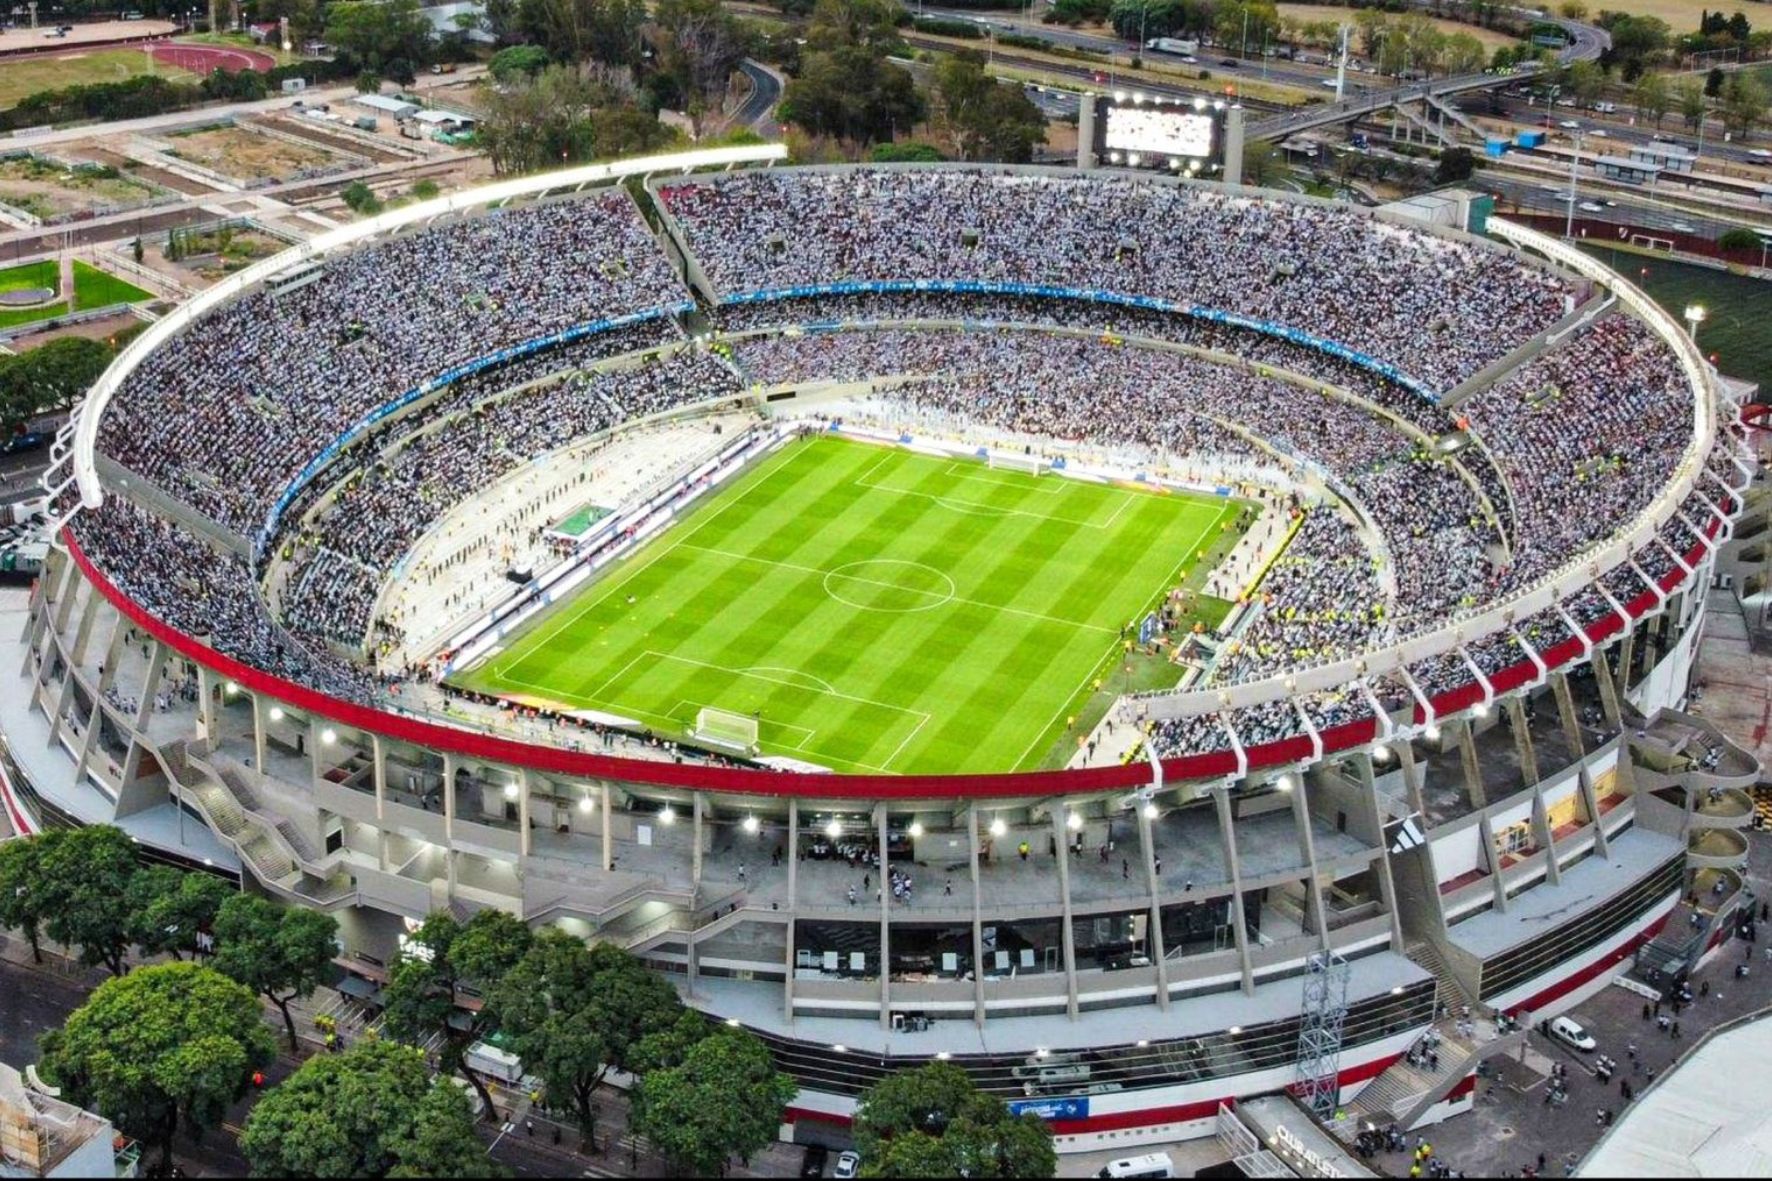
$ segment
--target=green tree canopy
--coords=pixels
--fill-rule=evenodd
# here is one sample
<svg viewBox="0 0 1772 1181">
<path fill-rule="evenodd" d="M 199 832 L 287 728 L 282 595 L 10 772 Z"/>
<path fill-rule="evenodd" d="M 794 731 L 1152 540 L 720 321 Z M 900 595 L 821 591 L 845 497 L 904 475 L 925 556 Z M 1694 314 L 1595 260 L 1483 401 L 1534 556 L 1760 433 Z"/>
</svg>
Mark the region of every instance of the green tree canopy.
<svg viewBox="0 0 1772 1181">
<path fill-rule="evenodd" d="M 526 44 L 511 46 L 500 50 L 491 57 L 488 67 L 494 79 L 501 84 L 510 84 L 539 73 L 550 62 L 547 50 L 540 46 Z"/>
<path fill-rule="evenodd" d="M 723 1173 L 726 1162 L 734 1153 L 745 1160 L 777 1137 L 783 1111 L 799 1089 L 793 1081 L 777 1072 L 765 1044 L 746 1030 L 720 1026 L 689 1048 L 681 1064 L 653 1071 L 641 1079 L 633 1099 L 633 1128 L 655 1145 L 681 1174 L 705 1176 Z"/>
<path fill-rule="evenodd" d="M 176 960 L 196 952 L 199 932 L 211 929 L 224 902 L 240 895 L 227 882 L 204 872 L 183 872 L 162 866 L 138 869 L 130 883 L 130 910 L 133 941 L 145 955 L 171 954 Z"/>
<path fill-rule="evenodd" d="M 894 22 L 899 8 L 889 0 L 820 0 L 812 16 L 798 75 L 789 81 L 781 107 L 782 116 L 814 135 L 830 136 L 862 147 L 895 137 L 896 131 L 910 129 L 922 116 L 924 108 L 909 73 L 886 61 L 899 44 Z"/>
<path fill-rule="evenodd" d="M 135 935 L 130 884 L 137 870 L 134 841 L 121 830 L 110 825 L 95 825 L 66 830 L 52 830 L 35 839 L 44 842 L 38 864 L 45 894 L 44 932 L 56 942 L 79 946 L 82 963 L 104 966 L 116 976 L 125 972 L 124 956 Z"/>
<path fill-rule="evenodd" d="M 480 1077 L 465 1062 L 467 1047 L 498 1029 L 497 1005 L 489 1001 L 477 1013 L 465 1014 L 455 1004 L 458 985 L 473 984 L 489 999 L 496 994 L 505 975 L 523 959 L 533 941 L 529 928 L 507 912 L 483 909 L 464 924 L 445 911 L 430 915 L 420 927 L 394 965 L 384 996 L 386 1029 L 391 1036 L 415 1044 L 435 1036 L 440 1039 L 439 1056 L 443 1073 L 461 1073 L 478 1091 L 488 1112 L 494 1109 L 491 1097 Z"/>
<path fill-rule="evenodd" d="M 0 842 L 0 926 L 21 931 L 31 944 L 34 961 L 41 963 L 40 939 L 42 926 L 47 916 L 49 896 L 40 864 L 44 843 L 41 837 L 31 836 Z"/>
<path fill-rule="evenodd" d="M 518 0 L 515 23 L 517 32 L 526 40 L 543 46 L 554 61 L 571 65 L 591 61 L 610 66 L 634 66 L 641 62 L 643 45 L 641 33 L 646 16 L 644 0 Z"/>
<path fill-rule="evenodd" d="M 661 1039 L 677 1028 L 685 1010 L 671 985 L 627 952 L 607 944 L 588 949 L 581 941 L 558 933 L 542 934 L 490 994 L 488 1007 L 497 1010 L 504 1032 L 510 1037 L 526 1071 L 542 1078 L 551 1104 L 572 1110 L 586 1139 L 594 1139 L 594 1091 L 610 1069 L 634 1072 L 674 1056 L 670 1042 L 653 1041 L 644 1055 L 639 1052 L 648 1037 Z"/>
<path fill-rule="evenodd" d="M 42 1064 L 46 1075 L 73 1102 L 101 1113 L 126 1134 L 161 1149 L 163 1165 L 170 1167 L 172 1138 L 181 1125 L 195 1138 L 221 1122 L 228 1107 L 245 1093 L 253 1073 L 268 1064 L 275 1055 L 274 1039 L 263 1021 L 257 999 L 249 990 L 209 968 L 185 961 L 147 967 L 103 983 L 61 1028 L 42 1038 Z"/>
<path fill-rule="evenodd" d="M 42 413 L 67 407 L 83 394 L 105 369 L 114 355 L 106 342 L 77 336 L 56 338 L 38 347 L 12 356 L 0 357 L 0 429 L 9 429 Z"/>
<path fill-rule="evenodd" d="M 499 174 L 518 174 L 658 150 L 676 141 L 677 132 L 635 105 L 631 73 L 594 66 L 550 66 L 532 78 L 515 81 L 486 96 L 476 140 Z"/>
<path fill-rule="evenodd" d="M 699 136 L 703 114 L 718 103 L 727 90 L 730 76 L 745 56 L 749 39 L 742 25 L 715 0 L 657 0 L 654 16 L 659 29 L 659 68 L 670 76 Z"/>
<path fill-rule="evenodd" d="M 310 996 L 325 979 L 333 959 L 337 954 L 337 922 L 330 914 L 299 907 L 282 907 L 254 894 L 236 893 L 226 899 L 215 919 L 216 952 L 213 967 L 276 1004 L 284 1018 L 291 1054 L 299 1050 L 289 1003 L 295 999 Z"/>
<path fill-rule="evenodd" d="M 268 1092 L 254 1106 L 239 1137 L 239 1145 L 255 1176 L 322 1177 L 471 1177 L 503 1174 L 475 1133 L 467 1098 L 450 1080 L 433 1078 L 421 1052 L 411 1047 L 380 1041 L 364 1041 L 341 1053 L 312 1056 L 285 1081 Z"/>
<path fill-rule="evenodd" d="M 1001 1098 L 981 1092 L 961 1068 L 938 1061 L 914 1070 L 900 1071 L 875 1084 L 863 1095 L 854 1117 L 853 1130 L 866 1175 L 886 1177 L 970 1176 L 975 1177 L 1042 1178 L 1054 1176 L 1057 1161 L 1049 1128 L 1035 1115 L 1012 1116 Z"/>
<path fill-rule="evenodd" d="M 1034 146 L 1045 139 L 1045 117 L 1018 86 L 1005 86 L 986 74 L 984 58 L 975 51 L 963 50 L 952 54 L 937 67 L 933 86 L 938 123 L 944 128 L 963 160 L 986 160 L 1019 163 L 1031 161 Z"/>
<path fill-rule="evenodd" d="M 423 14 L 419 0 L 336 0 L 328 6 L 325 36 L 341 56 L 361 69 L 401 80 L 409 80 L 416 67 L 426 61 L 430 51 L 431 25 Z"/>
</svg>

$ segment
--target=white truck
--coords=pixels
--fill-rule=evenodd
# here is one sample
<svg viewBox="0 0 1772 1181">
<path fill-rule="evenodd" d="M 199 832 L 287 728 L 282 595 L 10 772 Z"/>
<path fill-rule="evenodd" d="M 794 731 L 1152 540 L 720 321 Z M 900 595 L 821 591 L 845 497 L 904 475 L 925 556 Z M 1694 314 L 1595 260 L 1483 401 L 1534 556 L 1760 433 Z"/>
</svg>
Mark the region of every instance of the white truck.
<svg viewBox="0 0 1772 1181">
<path fill-rule="evenodd" d="M 1191 39 L 1181 39 L 1169 37 L 1158 37 L 1147 40 L 1145 48 L 1152 51 L 1184 56 L 1197 54 L 1199 47 L 1199 41 Z"/>
</svg>

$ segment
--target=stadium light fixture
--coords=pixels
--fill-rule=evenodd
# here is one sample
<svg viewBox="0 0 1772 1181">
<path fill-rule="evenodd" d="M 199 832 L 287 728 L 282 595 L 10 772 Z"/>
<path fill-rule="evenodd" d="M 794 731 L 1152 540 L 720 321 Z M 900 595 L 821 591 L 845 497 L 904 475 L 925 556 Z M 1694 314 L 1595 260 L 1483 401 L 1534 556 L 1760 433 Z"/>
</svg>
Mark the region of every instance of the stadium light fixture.
<svg viewBox="0 0 1772 1181">
<path fill-rule="evenodd" d="M 742 826 L 745 832 L 751 834 L 756 834 L 759 830 L 760 824 L 755 814 L 744 816 Z"/>
<path fill-rule="evenodd" d="M 1148 819 L 1154 820 L 1158 818 L 1159 812 L 1157 804 L 1153 801 L 1147 801 L 1143 808 L 1144 816 Z"/>
<path fill-rule="evenodd" d="M 1047 1058 L 1051 1052 L 1046 1048 L 1040 1047 L 1036 1049 L 1035 1054 L 1036 1058 L 1043 1059 Z"/>
<path fill-rule="evenodd" d="M 1707 318 L 1707 312 L 1705 306 L 1698 304 L 1689 304 L 1684 310 L 1684 317 L 1688 325 L 1690 335 L 1694 341 L 1700 324 Z"/>
<path fill-rule="evenodd" d="M 1487 702 L 1481 702 L 1472 707 L 1472 713 L 1474 717 L 1481 718 L 1486 718 L 1489 714 L 1490 710 Z"/>
<path fill-rule="evenodd" d="M 657 815 L 659 820 L 662 825 L 670 825 L 674 823 L 676 816 L 674 807 L 666 803 L 660 810 Z"/>
<path fill-rule="evenodd" d="M 999 817 L 993 819 L 990 824 L 989 829 L 992 836 L 997 837 L 1001 837 L 1005 835 L 1007 831 L 1007 824 Z"/>
<path fill-rule="evenodd" d="M 1081 830 L 1084 824 L 1084 819 L 1077 811 L 1071 811 L 1067 817 L 1066 823 L 1068 828 L 1073 831 Z"/>
<path fill-rule="evenodd" d="M 920 838 L 924 835 L 924 827 L 920 822 L 914 821 L 908 827 L 908 833 L 913 839 Z"/>
<path fill-rule="evenodd" d="M 1292 791 L 1294 786 L 1292 778 L 1288 775 L 1282 775 L 1276 779 L 1275 784 L 1276 789 L 1283 793 L 1288 793 Z"/>
<path fill-rule="evenodd" d="M 1388 747 L 1381 744 L 1374 746 L 1371 750 L 1371 756 L 1374 762 L 1381 763 L 1388 762 L 1391 756 Z"/>
<path fill-rule="evenodd" d="M 1206 106 L 1205 100 L 1199 97 L 1195 97 L 1192 104 L 1195 111 L 1203 111 Z"/>
<path fill-rule="evenodd" d="M 581 813 L 588 814 L 592 812 L 593 808 L 593 801 L 589 795 L 585 794 L 581 798 L 577 807 Z"/>
<path fill-rule="evenodd" d="M 519 787 L 516 781 L 510 781 L 504 787 L 504 795 L 506 799 L 514 800 L 518 798 L 519 792 Z"/>
<path fill-rule="evenodd" d="M 1239 1035 L 1242 1031 L 1240 1026 L 1232 1025 L 1227 1030 L 1227 1034 L 1234 1036 Z"/>
<path fill-rule="evenodd" d="M 269 712 L 270 719 L 273 721 L 283 721 L 285 714 L 281 707 L 273 706 Z"/>
<path fill-rule="evenodd" d="M 1431 741 L 1437 741 L 1441 736 L 1441 729 L 1436 723 L 1430 723 L 1423 729 L 1423 735 Z"/>
<path fill-rule="evenodd" d="M 847 1052 L 847 1047 L 842 1044 L 834 1044 L 832 1047 L 833 1052 L 841 1054 Z"/>
<path fill-rule="evenodd" d="M 952 1057 L 949 1051 L 939 1051 L 936 1055 L 937 1060 L 942 1061 L 947 1061 Z"/>
<path fill-rule="evenodd" d="M 332 727 L 326 727 L 321 734 L 321 739 L 324 744 L 329 746 L 335 744 L 337 740 L 337 733 Z"/>
<path fill-rule="evenodd" d="M 238 693 L 240 688 L 237 682 L 230 680 L 225 683 L 225 691 L 227 695 L 233 695 Z"/>
<path fill-rule="evenodd" d="M 737 1027 L 741 1024 L 737 1018 L 726 1018 L 726 1024 L 730 1027 Z"/>
</svg>

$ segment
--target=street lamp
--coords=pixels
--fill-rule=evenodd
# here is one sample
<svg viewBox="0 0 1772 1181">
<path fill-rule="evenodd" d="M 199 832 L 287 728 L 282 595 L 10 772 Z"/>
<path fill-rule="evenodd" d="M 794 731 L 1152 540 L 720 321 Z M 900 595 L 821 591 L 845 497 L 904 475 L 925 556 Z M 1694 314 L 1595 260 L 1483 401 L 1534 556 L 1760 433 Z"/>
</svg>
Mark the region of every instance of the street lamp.
<svg viewBox="0 0 1772 1181">
<path fill-rule="evenodd" d="M 1696 345 L 1696 335 L 1699 326 L 1706 318 L 1707 312 L 1704 306 L 1699 304 L 1690 304 L 1684 310 L 1684 318 L 1688 325 L 1691 338 Z"/>
<path fill-rule="evenodd" d="M 1580 128 L 1574 131 L 1574 148 L 1571 158 L 1570 187 L 1566 200 L 1567 211 L 1566 217 L 1565 240 L 1573 240 L 1573 223 L 1577 202 L 1578 167 L 1580 162 L 1582 135 Z"/>
</svg>

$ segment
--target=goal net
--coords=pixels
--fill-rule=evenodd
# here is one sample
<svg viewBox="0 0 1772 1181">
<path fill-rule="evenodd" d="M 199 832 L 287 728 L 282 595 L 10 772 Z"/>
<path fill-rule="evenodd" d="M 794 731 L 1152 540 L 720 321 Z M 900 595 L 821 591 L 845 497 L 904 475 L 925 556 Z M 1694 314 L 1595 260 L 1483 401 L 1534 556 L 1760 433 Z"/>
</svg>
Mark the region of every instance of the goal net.
<svg viewBox="0 0 1772 1181">
<path fill-rule="evenodd" d="M 987 455 L 987 467 L 994 469 L 1004 469 L 1038 475 L 1050 466 L 1045 459 L 1039 456 L 1030 454 L 998 453 L 992 452 Z"/>
<path fill-rule="evenodd" d="M 757 749 L 758 723 L 755 717 L 711 708 L 700 708 L 691 731 L 692 737 L 703 743 L 749 754 Z"/>
</svg>

